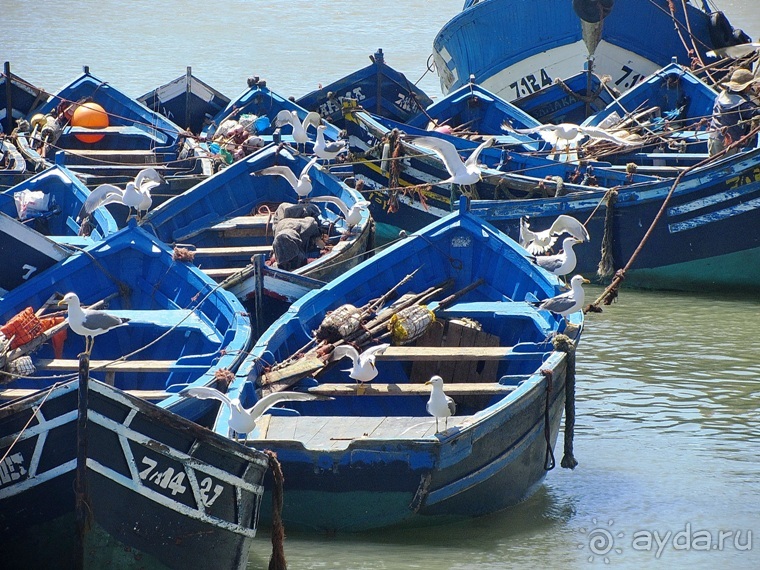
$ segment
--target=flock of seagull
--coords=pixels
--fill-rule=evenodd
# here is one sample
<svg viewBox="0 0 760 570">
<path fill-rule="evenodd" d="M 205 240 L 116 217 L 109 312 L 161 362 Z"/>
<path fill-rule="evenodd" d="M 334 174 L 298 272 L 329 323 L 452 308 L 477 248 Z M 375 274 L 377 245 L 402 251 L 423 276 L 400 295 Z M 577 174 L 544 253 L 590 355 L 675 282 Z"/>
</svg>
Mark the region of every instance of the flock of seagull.
<svg viewBox="0 0 760 570">
<path fill-rule="evenodd" d="M 589 241 L 590 237 L 584 225 L 571 216 L 561 214 L 547 230 L 533 231 L 527 219 L 522 219 L 520 225 L 520 243 L 535 264 L 561 279 L 572 273 L 578 261 L 573 246 Z M 275 126 L 291 125 L 296 145 L 304 145 L 308 140 L 307 130 L 312 124 L 318 130 L 313 156 L 298 176 L 288 166 L 271 166 L 251 174 L 278 176 L 285 178 L 301 200 L 307 200 L 312 190 L 311 168 L 322 169 L 317 160 L 331 161 L 346 150 L 346 141 L 326 142 L 324 136 L 325 125 L 320 124 L 319 114 L 311 112 L 300 122 L 295 111 L 282 110 L 276 117 Z M 165 182 L 154 168 L 145 168 L 123 190 L 111 184 L 99 185 L 86 199 L 80 217 L 108 204 L 120 203 L 133 210 L 138 218 L 152 205 L 151 190 Z M 231 399 L 225 394 L 211 387 L 193 387 L 180 391 L 181 396 L 219 400 L 230 409 L 230 428 L 238 434 L 248 434 L 255 428 L 256 420 L 272 406 L 283 401 L 325 399 L 311 394 L 291 392 L 277 392 L 264 397 L 248 410 L 244 408 L 239 399 Z M 494 143 L 494 138 L 485 139 L 464 161 L 451 142 L 433 137 L 414 137 L 414 145 L 433 151 L 442 160 L 450 177 L 440 183 L 471 185 L 481 180 L 483 172 L 478 162 L 480 152 Z M 95 337 L 115 328 L 129 324 L 128 320 L 100 310 L 82 308 L 78 296 L 72 292 L 65 295 L 58 305 L 68 305 L 68 322 L 73 332 L 85 337 L 85 353 L 91 353 Z M 374 360 L 390 345 L 383 343 L 360 352 L 350 344 L 339 345 L 332 351 L 331 362 L 350 357 L 353 366 L 345 371 L 358 383 L 370 382 L 378 375 Z M 590 130 L 573 125 L 546 125 L 535 129 L 515 130 L 521 133 L 537 133 L 556 146 L 563 140 L 566 146 L 586 136 L 627 144 L 624 140 L 597 129 Z M 590 282 L 579 274 L 570 279 L 569 290 L 535 304 L 541 309 L 565 316 L 583 309 L 584 299 L 583 284 Z M 437 433 L 439 419 L 447 419 L 456 413 L 456 405 L 453 399 L 445 394 L 442 377 L 435 375 L 426 383 L 432 387 L 426 410 L 435 419 Z M 368 201 L 360 201 L 348 211 L 344 203 L 341 210 L 349 229 L 361 218 L 361 210 L 370 206 Z M 557 253 L 549 253 L 562 235 L 562 249 Z M 319 197 L 314 200 L 329 201 L 329 197 Z"/>
</svg>

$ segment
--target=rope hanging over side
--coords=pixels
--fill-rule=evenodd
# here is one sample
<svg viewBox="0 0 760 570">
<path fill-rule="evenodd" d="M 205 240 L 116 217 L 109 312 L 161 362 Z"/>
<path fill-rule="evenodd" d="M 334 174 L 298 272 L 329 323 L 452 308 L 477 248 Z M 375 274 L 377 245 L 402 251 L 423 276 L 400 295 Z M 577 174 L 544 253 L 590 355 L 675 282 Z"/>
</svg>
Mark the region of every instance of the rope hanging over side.
<svg viewBox="0 0 760 570">
<path fill-rule="evenodd" d="M 618 195 L 617 189 L 612 188 L 606 194 L 606 209 L 604 227 L 604 232 L 601 247 L 601 257 L 596 274 L 603 279 L 612 276 L 615 270 L 615 264 L 613 252 L 614 221 L 615 205 Z"/>
<path fill-rule="evenodd" d="M 554 469 L 556 463 L 551 442 L 551 427 L 550 422 L 551 396 L 553 385 L 553 375 L 551 370 L 540 370 L 546 380 L 547 384 L 546 393 L 546 398 L 544 418 L 544 434 L 546 443 L 546 447 L 544 469 L 547 471 Z"/>
<path fill-rule="evenodd" d="M 567 361 L 565 385 L 565 421 L 564 444 L 564 455 L 561 461 L 561 467 L 573 470 L 579 464 L 575 458 L 573 452 L 575 417 L 575 394 L 576 372 L 576 359 L 575 346 L 570 338 L 566 335 L 560 334 L 553 339 L 553 345 L 556 350 L 567 353 Z"/>
<path fill-rule="evenodd" d="M 269 570 L 287 570 L 287 563 L 285 558 L 284 547 L 285 534 L 282 519 L 283 497 L 284 478 L 281 466 L 274 451 L 268 450 L 262 450 L 269 458 L 269 466 L 272 471 L 274 479 L 274 484 L 272 492 L 272 530 L 271 534 L 272 552 L 268 567 Z"/>
</svg>

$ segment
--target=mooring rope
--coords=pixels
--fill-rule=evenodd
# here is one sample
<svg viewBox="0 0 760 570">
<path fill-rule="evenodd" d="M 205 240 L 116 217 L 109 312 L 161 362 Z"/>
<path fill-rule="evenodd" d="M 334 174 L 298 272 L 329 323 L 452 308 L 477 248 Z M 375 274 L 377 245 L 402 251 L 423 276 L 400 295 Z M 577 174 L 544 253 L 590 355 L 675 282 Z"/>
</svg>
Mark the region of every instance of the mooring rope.
<svg viewBox="0 0 760 570">
<path fill-rule="evenodd" d="M 565 386 L 565 421 L 564 444 L 564 455 L 561 461 L 561 467 L 573 470 L 579 464 L 574 456 L 573 451 L 575 416 L 576 356 L 575 345 L 567 335 L 559 334 L 554 337 L 553 344 L 555 350 L 561 351 L 567 353 L 567 360 Z"/>
<path fill-rule="evenodd" d="M 544 468 L 547 471 L 554 469 L 556 463 L 551 442 L 551 427 L 550 422 L 551 400 L 551 396 L 553 385 L 553 375 L 551 370 L 545 369 L 541 371 L 547 383 L 546 392 L 546 399 L 544 417 L 544 433 L 546 445 Z"/>
<path fill-rule="evenodd" d="M 287 564 L 284 551 L 284 543 L 285 537 L 284 526 L 282 520 L 284 478 L 280 462 L 278 461 L 276 453 L 271 450 L 262 450 L 268 456 L 269 462 L 269 466 L 272 471 L 274 480 L 274 484 L 272 492 L 272 531 L 271 535 L 272 551 L 268 567 L 269 570 L 287 570 Z"/>
<path fill-rule="evenodd" d="M 614 188 L 607 191 L 605 195 L 606 209 L 604 227 L 604 232 L 601 245 L 601 257 L 597 271 L 597 275 L 602 278 L 610 277 L 614 272 L 615 262 L 614 263 L 613 244 L 615 204 L 618 196 L 618 190 Z"/>
</svg>

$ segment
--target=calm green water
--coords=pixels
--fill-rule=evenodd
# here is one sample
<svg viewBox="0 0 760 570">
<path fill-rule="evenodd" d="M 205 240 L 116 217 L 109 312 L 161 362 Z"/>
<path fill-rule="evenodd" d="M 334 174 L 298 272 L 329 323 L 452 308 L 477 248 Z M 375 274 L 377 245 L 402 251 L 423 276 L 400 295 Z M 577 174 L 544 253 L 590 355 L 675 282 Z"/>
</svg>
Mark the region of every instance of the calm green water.
<svg viewBox="0 0 760 570">
<path fill-rule="evenodd" d="M 578 355 L 578 399 L 575 454 L 581 465 L 573 471 L 554 469 L 537 495 L 509 511 L 457 525 L 413 531 L 330 537 L 288 534 L 285 553 L 292 569 L 379 569 L 625 568 L 760 569 L 760 367 L 755 358 L 760 330 L 760 303 L 757 299 L 640 292 L 624 288 L 618 303 L 589 317 Z M 53 92 L 72 79 L 88 64 L 95 75 L 136 97 L 182 74 L 189 64 L 197 76 L 232 98 L 244 90 L 246 77 L 258 73 L 279 94 L 299 96 L 368 63 L 367 56 L 382 46 L 388 62 L 433 95 L 438 93 L 437 78 L 424 72 L 435 32 L 463 5 L 460 0 L 411 0 L 379 3 L 361 0 L 351 2 L 247 0 L 215 2 L 81 0 L 75 3 L 3 0 L 0 54 L 18 75 Z M 756 0 L 720 0 L 720 7 L 754 38 L 760 37 L 760 11 Z M 249 570 L 266 568 L 271 545 L 264 531 L 252 549 Z M 588 297 L 595 298 L 601 290 L 591 289 Z"/>
</svg>

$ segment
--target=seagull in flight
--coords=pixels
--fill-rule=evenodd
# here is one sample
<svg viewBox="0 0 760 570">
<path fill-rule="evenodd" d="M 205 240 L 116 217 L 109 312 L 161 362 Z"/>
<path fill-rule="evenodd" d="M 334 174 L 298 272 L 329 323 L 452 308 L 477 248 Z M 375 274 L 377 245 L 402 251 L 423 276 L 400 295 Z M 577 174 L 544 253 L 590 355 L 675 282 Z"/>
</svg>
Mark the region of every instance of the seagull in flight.
<svg viewBox="0 0 760 570">
<path fill-rule="evenodd" d="M 426 411 L 431 415 L 435 417 L 436 423 L 436 432 L 440 431 L 438 423 L 439 418 L 445 418 L 445 430 L 447 426 L 448 417 L 456 414 L 456 404 L 453 399 L 445 394 L 443 387 L 443 380 L 441 376 L 435 375 L 425 384 L 431 385 L 431 391 L 429 399 L 426 405 Z"/>
<path fill-rule="evenodd" d="M 617 144 L 627 146 L 640 144 L 626 139 L 600 128 L 588 126 L 581 126 L 569 123 L 556 124 L 547 124 L 527 129 L 512 129 L 507 123 L 503 123 L 501 128 L 507 131 L 511 131 L 522 134 L 537 134 L 556 149 L 561 150 L 568 150 L 571 144 L 579 141 L 587 136 L 593 139 L 606 140 Z"/>
<path fill-rule="evenodd" d="M 324 137 L 324 131 L 328 128 L 324 125 L 318 125 L 316 140 L 314 147 L 314 152 L 320 159 L 329 160 L 334 160 L 339 154 L 348 150 L 347 141 L 343 140 L 327 142 Z"/>
<path fill-rule="evenodd" d="M 563 214 L 558 216 L 549 229 L 535 232 L 530 229 L 530 224 L 526 218 L 521 218 L 520 223 L 520 244 L 532 254 L 537 255 L 543 254 L 555 244 L 558 237 L 564 233 L 568 233 L 579 241 L 588 242 L 590 237 L 584 225 L 571 216 Z"/>
<path fill-rule="evenodd" d="M 141 170 L 136 176 L 134 180 L 127 183 L 124 189 L 111 184 L 101 184 L 90 193 L 84 203 L 83 210 L 88 215 L 98 208 L 113 203 L 120 203 L 137 212 L 138 216 L 147 211 L 152 204 L 151 190 L 164 182 L 163 177 L 153 168 L 147 168 Z"/>
<path fill-rule="evenodd" d="M 303 121 L 299 120 L 297 112 L 293 110 L 282 109 L 275 117 L 275 127 L 281 127 L 287 124 L 291 125 L 292 129 L 292 135 L 295 142 L 299 145 L 303 145 L 309 140 L 307 131 L 309 126 L 319 126 L 321 122 L 321 116 L 316 112 L 312 111 L 307 113 Z"/>
<path fill-rule="evenodd" d="M 351 358 L 353 365 L 351 369 L 347 370 L 349 373 L 349 377 L 360 383 L 372 381 L 377 376 L 378 372 L 375 365 L 376 356 L 390 346 L 387 342 L 369 348 L 365 350 L 360 354 L 354 346 L 347 344 L 343 344 L 334 348 L 331 357 L 330 361 L 336 361 L 348 356 Z"/>
<path fill-rule="evenodd" d="M 417 137 L 411 140 L 412 144 L 434 151 L 444 163 L 451 178 L 440 181 L 439 185 L 449 183 L 463 185 L 475 184 L 482 179 L 482 171 L 478 164 L 478 158 L 483 149 L 492 146 L 494 141 L 492 137 L 487 139 L 482 143 L 463 161 L 453 144 L 448 141 L 434 137 Z"/>
<path fill-rule="evenodd" d="M 575 268 L 577 262 L 577 258 L 572 246 L 582 242 L 571 236 L 565 238 L 562 243 L 562 251 L 555 255 L 536 256 L 534 260 L 537 265 L 558 277 L 562 277 L 572 272 Z"/>
<path fill-rule="evenodd" d="M 69 327 L 77 334 L 85 337 L 85 353 L 90 356 L 94 342 L 94 337 L 107 332 L 113 329 L 127 324 L 129 319 L 112 315 L 102 310 L 84 309 L 81 307 L 80 300 L 77 294 L 73 292 L 68 292 L 58 303 L 59 306 L 64 305 L 68 305 L 68 319 Z"/>
<path fill-rule="evenodd" d="M 315 156 L 308 162 L 301 172 L 297 179 L 295 174 L 289 167 L 280 165 L 268 167 L 261 170 L 258 174 L 269 175 L 278 175 L 283 177 L 288 181 L 290 185 L 298 195 L 300 199 L 304 199 L 308 196 L 312 189 L 312 182 L 308 173 L 315 164 L 319 158 Z M 258 173 L 252 173 L 253 176 Z"/>
<path fill-rule="evenodd" d="M 311 199 L 312 202 L 332 203 L 336 205 L 341 212 L 345 220 L 347 228 L 350 231 L 361 221 L 363 212 L 370 206 L 370 202 L 366 200 L 357 200 L 349 209 L 344 201 L 337 197 L 331 196 L 319 196 Z"/>
<path fill-rule="evenodd" d="M 582 310 L 585 298 L 585 294 L 582 285 L 591 282 L 580 275 L 575 275 L 571 280 L 571 290 L 556 296 L 546 299 L 538 305 L 538 309 L 544 309 L 562 316 L 567 316 L 578 311 Z"/>
<path fill-rule="evenodd" d="M 219 401 L 229 408 L 230 412 L 229 427 L 238 434 L 247 434 L 253 431 L 256 425 L 256 421 L 270 408 L 276 404 L 287 401 L 310 401 L 324 398 L 311 394 L 285 391 L 275 392 L 262 397 L 253 407 L 248 409 L 244 408 L 238 398 L 231 398 L 217 389 L 212 387 L 199 386 L 185 388 L 178 393 L 182 397 L 194 397 L 200 399 L 214 399 Z"/>
</svg>

